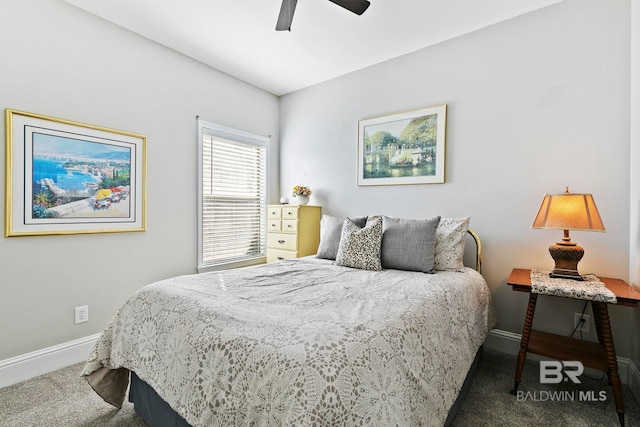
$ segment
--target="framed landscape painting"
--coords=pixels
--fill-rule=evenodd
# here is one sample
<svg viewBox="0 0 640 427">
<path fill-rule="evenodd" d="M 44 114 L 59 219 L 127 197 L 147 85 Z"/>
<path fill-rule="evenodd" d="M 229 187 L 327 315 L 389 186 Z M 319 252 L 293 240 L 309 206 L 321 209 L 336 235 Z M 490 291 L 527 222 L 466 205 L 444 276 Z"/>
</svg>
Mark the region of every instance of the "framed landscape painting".
<svg viewBox="0 0 640 427">
<path fill-rule="evenodd" d="M 95 233 L 144 231 L 146 227 L 146 136 L 16 110 L 6 109 L 6 169 L 5 236 Z"/>
<path fill-rule="evenodd" d="M 446 104 L 430 107 L 359 121 L 358 144 L 358 175 L 357 182 L 358 186 L 377 185 L 388 185 L 444 183 L 445 175 L 445 150 Z"/>
</svg>

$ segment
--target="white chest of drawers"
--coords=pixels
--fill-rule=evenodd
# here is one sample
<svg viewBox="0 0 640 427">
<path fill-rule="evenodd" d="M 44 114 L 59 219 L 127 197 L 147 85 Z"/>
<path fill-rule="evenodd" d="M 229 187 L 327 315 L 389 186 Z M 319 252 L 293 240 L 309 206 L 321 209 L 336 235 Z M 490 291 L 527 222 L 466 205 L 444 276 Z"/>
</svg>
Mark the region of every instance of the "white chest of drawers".
<svg viewBox="0 0 640 427">
<path fill-rule="evenodd" d="M 321 206 L 313 206 L 269 205 L 267 219 L 267 263 L 285 259 L 290 259 L 315 254 L 319 246 L 320 232 Z"/>
</svg>

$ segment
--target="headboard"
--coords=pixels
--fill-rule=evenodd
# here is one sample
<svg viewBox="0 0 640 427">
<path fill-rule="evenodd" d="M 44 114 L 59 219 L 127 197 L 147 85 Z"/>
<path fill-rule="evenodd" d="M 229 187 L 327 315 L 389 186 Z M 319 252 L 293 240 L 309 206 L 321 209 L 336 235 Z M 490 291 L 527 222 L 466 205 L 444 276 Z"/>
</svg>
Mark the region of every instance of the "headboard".
<svg viewBox="0 0 640 427">
<path fill-rule="evenodd" d="M 472 229 L 468 229 L 468 238 L 465 247 L 464 263 L 465 265 L 473 268 L 481 274 L 482 262 L 482 246 L 481 241 L 479 237 Z"/>
</svg>

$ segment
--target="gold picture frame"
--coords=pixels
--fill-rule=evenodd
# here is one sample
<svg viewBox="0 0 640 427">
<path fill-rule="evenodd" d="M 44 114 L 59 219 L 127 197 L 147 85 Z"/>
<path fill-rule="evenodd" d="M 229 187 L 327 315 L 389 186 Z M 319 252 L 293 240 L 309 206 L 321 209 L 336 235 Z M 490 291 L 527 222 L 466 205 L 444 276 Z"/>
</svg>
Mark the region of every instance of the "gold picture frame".
<svg viewBox="0 0 640 427">
<path fill-rule="evenodd" d="M 358 186 L 445 183 L 446 110 L 446 104 L 443 104 L 359 121 L 358 144 L 358 173 L 357 182 Z"/>
<path fill-rule="evenodd" d="M 53 117 L 10 109 L 5 109 L 6 141 L 5 237 L 20 236 L 125 232 L 146 231 L 146 137 L 142 135 Z"/>
</svg>

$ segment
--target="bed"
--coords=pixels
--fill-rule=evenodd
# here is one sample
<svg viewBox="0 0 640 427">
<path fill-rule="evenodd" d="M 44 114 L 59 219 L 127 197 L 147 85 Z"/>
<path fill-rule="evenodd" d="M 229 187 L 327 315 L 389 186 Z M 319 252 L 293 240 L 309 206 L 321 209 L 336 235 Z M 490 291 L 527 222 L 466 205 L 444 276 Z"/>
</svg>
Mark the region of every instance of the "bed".
<svg viewBox="0 0 640 427">
<path fill-rule="evenodd" d="M 348 267 L 335 260 L 310 257 L 245 268 L 171 278 L 143 288 L 126 301 L 103 332 L 82 372 L 102 399 L 120 408 L 128 391 L 137 411 L 151 426 L 220 426 L 253 425 L 320 426 L 440 426 L 451 421 L 451 412 L 473 364 L 477 364 L 479 350 L 495 322 L 489 289 L 480 272 L 480 242 L 476 234 L 464 227 L 465 237 L 469 231 L 477 244 L 474 268 L 458 266 L 452 271 L 423 272 L 389 268 L 376 270 Z"/>
</svg>

